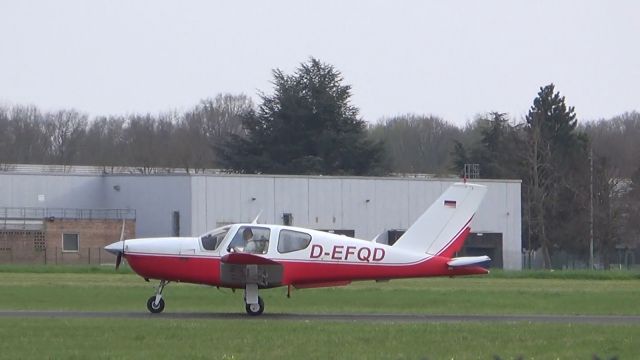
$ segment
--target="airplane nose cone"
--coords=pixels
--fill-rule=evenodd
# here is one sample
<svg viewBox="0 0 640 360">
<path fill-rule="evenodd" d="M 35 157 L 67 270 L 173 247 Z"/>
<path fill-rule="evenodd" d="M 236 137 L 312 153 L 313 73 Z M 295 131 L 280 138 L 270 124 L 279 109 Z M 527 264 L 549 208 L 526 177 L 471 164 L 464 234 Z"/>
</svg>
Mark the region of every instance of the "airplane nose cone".
<svg viewBox="0 0 640 360">
<path fill-rule="evenodd" d="M 104 248 L 107 251 L 115 255 L 117 255 L 123 251 L 123 241 L 119 241 L 109 245 Z"/>
</svg>

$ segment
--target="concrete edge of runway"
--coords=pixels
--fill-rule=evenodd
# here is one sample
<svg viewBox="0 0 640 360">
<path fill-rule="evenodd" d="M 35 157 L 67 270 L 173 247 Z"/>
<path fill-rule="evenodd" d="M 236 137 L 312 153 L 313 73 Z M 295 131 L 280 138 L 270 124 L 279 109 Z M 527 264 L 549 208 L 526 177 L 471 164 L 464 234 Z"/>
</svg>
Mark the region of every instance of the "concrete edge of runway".
<svg viewBox="0 0 640 360">
<path fill-rule="evenodd" d="M 192 319 L 213 320 L 257 319 L 271 321 L 325 321 L 358 322 L 418 323 L 465 323 L 472 322 L 501 323 L 516 322 L 539 323 L 580 323 L 603 324 L 623 324 L 640 325 L 640 316 L 634 315 L 446 315 L 424 314 L 372 314 L 368 313 L 352 314 L 329 313 L 325 314 L 285 313 L 266 313 L 257 317 L 250 316 L 244 313 L 217 313 L 195 312 L 169 312 L 158 314 L 153 314 L 142 311 L 138 312 L 116 311 L 105 312 L 93 311 L 58 311 L 36 310 L 0 310 L 0 318 L 65 318 L 106 319 L 111 318 L 124 319 L 181 319 L 188 320 Z"/>
</svg>

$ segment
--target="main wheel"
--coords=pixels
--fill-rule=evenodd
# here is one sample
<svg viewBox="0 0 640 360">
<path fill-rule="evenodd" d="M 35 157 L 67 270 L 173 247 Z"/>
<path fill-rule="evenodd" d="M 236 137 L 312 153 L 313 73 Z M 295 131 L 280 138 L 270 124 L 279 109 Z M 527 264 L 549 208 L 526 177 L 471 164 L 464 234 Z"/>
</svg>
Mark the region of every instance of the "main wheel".
<svg viewBox="0 0 640 360">
<path fill-rule="evenodd" d="M 258 304 L 246 304 L 246 311 L 249 315 L 256 316 L 262 314 L 264 310 L 264 303 L 262 298 L 258 296 Z"/>
<path fill-rule="evenodd" d="M 160 300 L 156 305 L 155 302 L 156 296 L 154 295 L 149 298 L 147 302 L 147 306 L 148 310 L 152 313 L 160 313 L 164 310 L 165 304 L 164 300 L 162 297 Z"/>
</svg>

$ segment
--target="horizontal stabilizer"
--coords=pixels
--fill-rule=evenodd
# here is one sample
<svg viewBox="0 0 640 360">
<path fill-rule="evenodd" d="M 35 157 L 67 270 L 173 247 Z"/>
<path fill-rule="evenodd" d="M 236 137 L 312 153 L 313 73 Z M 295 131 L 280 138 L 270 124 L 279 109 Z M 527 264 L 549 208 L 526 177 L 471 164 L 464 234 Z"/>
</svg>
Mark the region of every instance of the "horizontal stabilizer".
<svg viewBox="0 0 640 360">
<path fill-rule="evenodd" d="M 246 253 L 231 253 L 222 257 L 221 260 L 224 263 L 230 264 L 247 265 L 281 265 L 277 262 L 257 255 Z"/>
<path fill-rule="evenodd" d="M 484 267 L 488 266 L 488 265 L 491 260 L 488 256 L 484 255 L 485 256 L 467 257 L 461 257 L 453 258 L 446 263 L 451 268 L 455 268 L 473 266 L 479 266 Z"/>
</svg>

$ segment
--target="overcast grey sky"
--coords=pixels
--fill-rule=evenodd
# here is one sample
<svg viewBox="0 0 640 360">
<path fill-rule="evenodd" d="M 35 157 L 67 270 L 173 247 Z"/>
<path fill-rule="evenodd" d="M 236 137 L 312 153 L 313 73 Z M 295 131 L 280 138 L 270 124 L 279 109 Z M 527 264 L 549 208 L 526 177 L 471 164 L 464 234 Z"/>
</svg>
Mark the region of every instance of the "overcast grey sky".
<svg viewBox="0 0 640 360">
<path fill-rule="evenodd" d="M 540 86 L 553 82 L 582 119 L 595 119 L 640 109 L 640 1 L 511 1 L 303 1 L 297 0 L 275 1 L 48 1 L 0 0 L 0 104 L 34 104 L 45 110 L 73 107 L 93 115 L 184 110 L 196 104 L 200 99 L 222 93 L 245 93 L 257 100 L 257 91 L 271 92 L 271 69 L 276 68 L 289 72 L 312 56 L 336 66 L 353 87 L 353 102 L 367 121 L 404 113 L 433 114 L 460 125 L 476 114 L 497 109 L 518 118 L 525 115 Z"/>
</svg>

